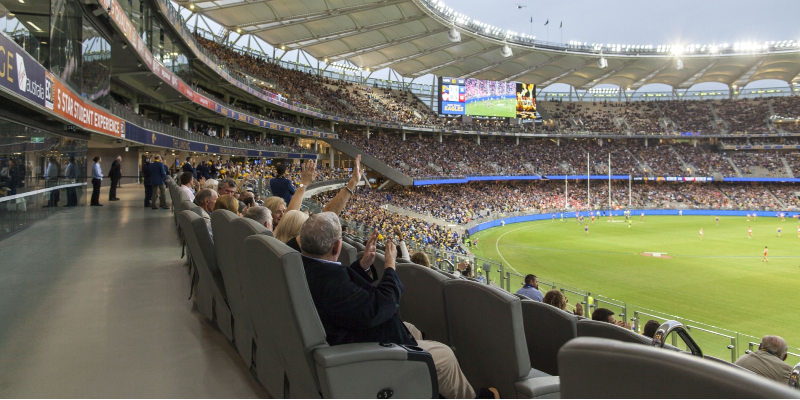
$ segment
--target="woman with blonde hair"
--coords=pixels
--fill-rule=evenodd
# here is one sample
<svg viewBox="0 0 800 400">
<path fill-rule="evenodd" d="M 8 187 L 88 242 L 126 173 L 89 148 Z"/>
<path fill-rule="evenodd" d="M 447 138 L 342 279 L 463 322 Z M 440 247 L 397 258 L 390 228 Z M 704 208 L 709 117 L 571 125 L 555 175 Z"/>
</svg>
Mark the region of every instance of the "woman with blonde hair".
<svg viewBox="0 0 800 400">
<path fill-rule="evenodd" d="M 410 261 L 415 264 L 420 265 L 426 267 L 431 267 L 430 262 L 427 256 L 424 252 L 419 251 L 414 253 L 411 257 Z"/>
<path fill-rule="evenodd" d="M 225 195 L 219 196 L 214 206 L 214 210 L 224 209 L 232 212 L 237 215 L 241 216 L 238 211 L 239 207 L 238 200 L 232 195 L 227 194 Z"/>
<path fill-rule="evenodd" d="M 288 243 L 291 239 L 296 238 L 299 234 L 303 223 L 308 219 L 308 215 L 298 210 L 290 210 L 282 218 L 279 226 L 274 230 L 274 237 L 284 243 Z"/>
<path fill-rule="evenodd" d="M 552 289 L 545 294 L 542 300 L 543 303 L 548 304 L 566 312 L 572 313 L 578 316 L 582 316 L 583 312 L 582 306 L 580 303 L 576 304 L 574 311 L 568 310 L 568 300 L 564 294 L 557 289 Z"/>
</svg>

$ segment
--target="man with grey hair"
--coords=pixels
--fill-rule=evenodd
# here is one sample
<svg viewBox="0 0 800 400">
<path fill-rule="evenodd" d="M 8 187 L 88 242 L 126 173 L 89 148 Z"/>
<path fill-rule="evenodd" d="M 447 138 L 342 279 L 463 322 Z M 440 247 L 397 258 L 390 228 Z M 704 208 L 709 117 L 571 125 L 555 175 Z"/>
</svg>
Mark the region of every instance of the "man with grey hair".
<svg viewBox="0 0 800 400">
<path fill-rule="evenodd" d="M 202 189 L 195 195 L 194 203 L 201 208 L 201 217 L 205 220 L 209 234 L 213 242 L 213 233 L 212 231 L 210 215 L 213 211 L 217 200 L 219 196 L 215 190 L 205 188 L 207 189 Z"/>
<path fill-rule="evenodd" d="M 407 327 L 397 314 L 403 286 L 395 270 L 396 246 L 391 238 L 385 239 L 385 270 L 380 280 L 372 263 L 376 259 L 377 230 L 373 231 L 365 246 L 363 257 L 347 267 L 337 261 L 342 249 L 342 233 L 338 216 L 332 212 L 324 212 L 310 216 L 301 228 L 299 241 L 307 282 L 317 311 L 326 333 L 327 343 L 332 346 L 341 344 L 366 342 L 391 343 L 418 346 L 431 353 L 436 368 L 440 392 L 445 398 L 475 398 L 475 392 L 463 374 L 452 350 L 444 344 L 432 341 L 423 340 L 418 330 L 411 325 Z M 496 393 L 486 389 L 481 389 L 481 398 L 493 398 Z M 379 280 L 377 287 L 371 285 Z"/>
<path fill-rule="evenodd" d="M 252 206 L 247 209 L 243 215 L 243 217 L 251 219 L 257 222 L 265 227 L 269 231 L 271 235 L 273 229 L 272 224 L 272 218 L 271 211 L 267 208 L 263 206 Z"/>
<path fill-rule="evenodd" d="M 786 363 L 788 347 L 786 342 L 782 337 L 776 336 L 768 335 L 763 337 L 761 342 L 757 351 L 742 356 L 734 363 L 739 366 L 769 379 L 780 383 L 784 385 L 788 384 L 792 368 L 789 364 Z"/>
<path fill-rule="evenodd" d="M 219 184 L 218 189 L 219 195 L 223 195 L 228 194 L 234 196 L 238 191 L 238 186 L 237 181 L 231 178 L 227 178 L 222 180 Z"/>
</svg>

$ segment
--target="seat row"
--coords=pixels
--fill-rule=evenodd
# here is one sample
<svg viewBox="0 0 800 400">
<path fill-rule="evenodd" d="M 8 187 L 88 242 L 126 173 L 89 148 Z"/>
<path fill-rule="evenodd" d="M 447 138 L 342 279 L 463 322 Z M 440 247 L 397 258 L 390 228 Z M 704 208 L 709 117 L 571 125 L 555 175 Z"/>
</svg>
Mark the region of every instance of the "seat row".
<svg viewBox="0 0 800 400">
<path fill-rule="evenodd" d="M 643 345 L 647 342 L 632 343 L 635 334 L 610 324 L 586 321 L 545 304 L 519 298 L 500 289 L 413 264 L 397 264 L 397 272 L 406 289 L 399 306 L 399 317 L 420 329 L 426 338 L 450 345 L 472 387 L 496 387 L 504 398 L 663 397 L 672 397 L 675 382 L 684 382 L 681 396 L 706 397 L 798 397 L 796 393 L 740 369 L 675 352 Z M 245 364 L 273 398 L 391 398 L 438 398 L 436 370 L 430 355 L 418 347 L 384 343 L 364 343 L 329 346 L 307 284 L 301 255 L 275 238 L 263 226 L 225 210 L 216 210 L 209 216 L 214 239 L 207 228 L 206 213 L 189 201 L 173 181 L 169 183 L 179 235 L 188 255 L 197 310 L 216 325 L 237 350 Z M 347 266 L 363 253 L 363 243 L 345 234 L 340 261 Z M 383 254 L 378 253 L 375 267 L 381 275 L 385 267 Z M 606 338 L 612 335 L 590 333 L 619 328 L 618 337 Z"/>
</svg>

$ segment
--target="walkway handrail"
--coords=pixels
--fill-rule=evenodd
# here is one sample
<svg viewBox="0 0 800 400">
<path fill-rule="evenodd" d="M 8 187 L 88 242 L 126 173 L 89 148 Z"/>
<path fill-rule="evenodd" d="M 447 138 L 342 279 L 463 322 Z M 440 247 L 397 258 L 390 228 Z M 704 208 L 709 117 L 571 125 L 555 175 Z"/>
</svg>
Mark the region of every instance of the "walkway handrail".
<svg viewBox="0 0 800 400">
<path fill-rule="evenodd" d="M 702 351 L 685 328 L 684 325 L 677 321 L 667 321 L 661 325 L 656 332 L 653 338 L 653 346 L 662 348 L 666 345 L 665 340 L 668 335 L 673 332 L 680 336 L 692 354 L 699 357 L 703 357 Z"/>
</svg>

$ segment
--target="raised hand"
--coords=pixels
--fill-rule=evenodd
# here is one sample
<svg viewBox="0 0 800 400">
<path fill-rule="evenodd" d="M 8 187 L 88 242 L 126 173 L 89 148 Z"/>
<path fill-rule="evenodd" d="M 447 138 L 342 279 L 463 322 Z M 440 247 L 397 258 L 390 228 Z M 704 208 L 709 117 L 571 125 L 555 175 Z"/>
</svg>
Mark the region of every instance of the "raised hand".
<svg viewBox="0 0 800 400">
<path fill-rule="evenodd" d="M 306 187 L 314 182 L 315 178 L 316 166 L 316 160 L 308 160 L 302 164 L 301 169 L 301 173 L 300 182 Z"/>
<path fill-rule="evenodd" d="M 365 245 L 364 253 L 360 262 L 360 264 L 365 270 L 371 267 L 373 263 L 376 256 L 376 248 L 378 237 L 378 232 L 375 228 L 367 241 Z"/>
<path fill-rule="evenodd" d="M 384 242 L 385 249 L 384 250 L 384 254 L 385 268 L 395 268 L 395 264 L 397 256 L 397 248 L 392 239 L 388 237 Z"/>
<path fill-rule="evenodd" d="M 356 186 L 361 179 L 362 175 L 361 166 L 361 156 L 360 154 L 356 156 L 350 181 L 351 182 Z M 350 188 L 354 190 L 355 190 L 355 187 Z"/>
</svg>

